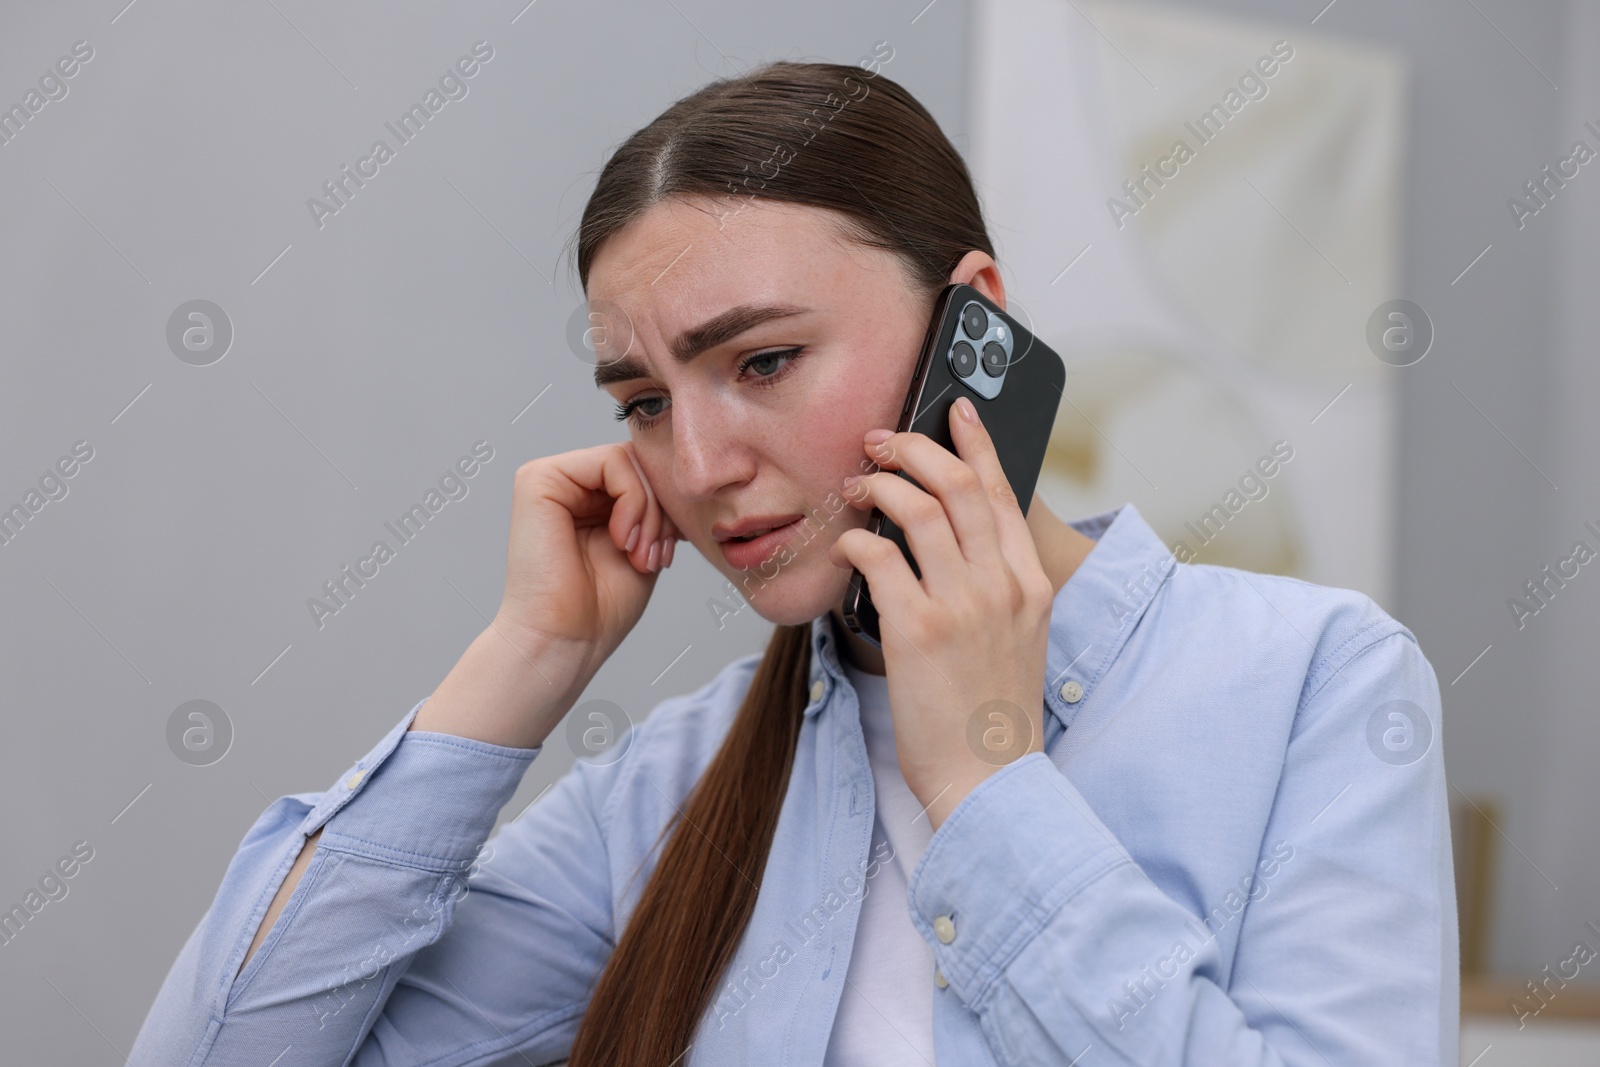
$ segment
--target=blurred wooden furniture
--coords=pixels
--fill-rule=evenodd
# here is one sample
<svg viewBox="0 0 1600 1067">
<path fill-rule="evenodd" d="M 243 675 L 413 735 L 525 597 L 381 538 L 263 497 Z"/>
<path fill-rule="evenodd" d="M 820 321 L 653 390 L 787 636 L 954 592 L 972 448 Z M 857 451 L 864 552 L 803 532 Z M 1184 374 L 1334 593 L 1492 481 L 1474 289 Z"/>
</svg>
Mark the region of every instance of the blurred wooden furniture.
<svg viewBox="0 0 1600 1067">
<path fill-rule="evenodd" d="M 1460 1008 L 1463 1015 L 1495 1016 L 1514 1022 L 1517 1016 L 1510 1005 L 1517 1003 L 1531 1006 L 1536 1003 L 1526 988 L 1525 980 L 1462 975 Z M 1582 985 L 1570 981 L 1565 987 L 1559 988 L 1537 1014 L 1537 1020 L 1558 1019 L 1600 1021 L 1600 986 L 1592 984 Z"/>
<path fill-rule="evenodd" d="M 1495 801 L 1487 797 L 1472 798 L 1457 790 L 1457 799 L 1451 803 L 1451 828 L 1460 934 L 1460 967 L 1463 978 L 1482 975 L 1486 969 L 1492 913 L 1494 878 L 1497 865 L 1499 809 Z"/>
<path fill-rule="evenodd" d="M 1488 974 L 1494 886 L 1498 865 L 1501 812 L 1498 803 L 1485 796 L 1470 797 L 1458 790 L 1451 806 L 1452 847 L 1454 855 L 1460 936 L 1460 1009 L 1463 1015 L 1499 1017 L 1508 1021 L 1517 1019 L 1516 1003 L 1530 1008 L 1540 1004 L 1527 987 L 1527 979 Z M 1537 1011 L 1538 1019 L 1600 1020 L 1600 986 L 1580 978 L 1557 987 Z"/>
</svg>

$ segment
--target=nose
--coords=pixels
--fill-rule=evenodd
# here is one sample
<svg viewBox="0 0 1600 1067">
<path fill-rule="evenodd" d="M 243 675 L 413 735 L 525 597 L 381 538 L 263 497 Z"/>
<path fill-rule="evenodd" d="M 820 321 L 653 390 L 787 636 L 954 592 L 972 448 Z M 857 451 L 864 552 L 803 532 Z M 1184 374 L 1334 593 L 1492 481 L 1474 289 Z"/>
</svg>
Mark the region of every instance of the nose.
<svg viewBox="0 0 1600 1067">
<path fill-rule="evenodd" d="M 671 413 L 674 445 L 674 474 L 679 490 L 686 500 L 698 502 L 712 498 L 722 487 L 741 484 L 753 476 L 754 466 L 750 452 L 740 442 L 737 426 L 714 397 L 709 404 L 697 404 L 675 396 Z"/>
</svg>

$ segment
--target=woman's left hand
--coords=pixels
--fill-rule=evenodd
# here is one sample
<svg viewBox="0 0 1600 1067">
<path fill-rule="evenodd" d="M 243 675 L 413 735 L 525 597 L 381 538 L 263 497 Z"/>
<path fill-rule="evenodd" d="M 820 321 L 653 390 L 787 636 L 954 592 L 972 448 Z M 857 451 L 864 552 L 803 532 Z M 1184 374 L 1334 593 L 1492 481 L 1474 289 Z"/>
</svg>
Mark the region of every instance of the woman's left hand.
<svg viewBox="0 0 1600 1067">
<path fill-rule="evenodd" d="M 1043 701 L 1053 586 L 1042 565 L 1029 527 L 1001 466 L 992 441 L 967 397 L 951 407 L 951 432 L 958 456 L 921 433 L 874 430 L 865 435 L 865 452 L 883 469 L 847 484 L 847 497 L 860 509 L 880 508 L 902 530 L 921 571 L 920 582 L 894 541 L 859 527 L 845 530 L 828 550 L 831 562 L 862 571 L 880 617 L 880 633 L 899 760 L 907 784 L 924 806 L 935 829 L 971 790 L 999 768 L 1043 746 Z M 897 467 L 916 479 L 926 491 L 894 473 Z"/>
</svg>

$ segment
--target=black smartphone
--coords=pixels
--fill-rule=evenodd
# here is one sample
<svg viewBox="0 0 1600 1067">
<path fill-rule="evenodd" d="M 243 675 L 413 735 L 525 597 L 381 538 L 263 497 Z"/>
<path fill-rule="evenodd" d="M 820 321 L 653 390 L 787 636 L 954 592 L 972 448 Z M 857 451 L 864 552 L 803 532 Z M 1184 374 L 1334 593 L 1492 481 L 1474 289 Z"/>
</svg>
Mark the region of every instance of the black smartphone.
<svg viewBox="0 0 1600 1067">
<path fill-rule="evenodd" d="M 976 407 L 1025 516 L 1028 510 L 1063 393 L 1065 370 L 1062 358 L 971 285 L 949 284 L 938 296 L 896 430 L 919 432 L 956 454 L 949 428 L 950 410 L 956 399 L 965 394 Z M 850 629 L 880 649 L 879 617 L 864 576 L 853 568 L 842 614 Z M 917 578 L 922 576 L 901 528 L 875 507 L 866 528 L 897 543 Z M 894 472 L 920 488 L 925 488 L 903 470 Z"/>
</svg>

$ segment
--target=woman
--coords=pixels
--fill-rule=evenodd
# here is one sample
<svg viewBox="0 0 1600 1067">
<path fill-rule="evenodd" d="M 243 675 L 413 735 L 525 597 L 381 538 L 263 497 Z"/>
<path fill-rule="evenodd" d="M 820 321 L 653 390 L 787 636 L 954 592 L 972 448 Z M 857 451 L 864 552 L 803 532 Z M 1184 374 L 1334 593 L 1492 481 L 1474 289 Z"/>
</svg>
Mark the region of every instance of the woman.
<svg viewBox="0 0 1600 1067">
<path fill-rule="evenodd" d="M 1410 633 L 1360 594 L 1234 570 L 1177 563 L 1132 506 L 1067 524 L 1035 497 L 1024 518 L 976 414 L 958 402 L 950 420 L 956 451 L 893 429 L 936 293 L 949 282 L 970 283 L 1003 307 L 1006 293 L 966 167 L 923 107 L 875 69 L 779 62 L 691 94 L 623 143 L 604 167 L 577 232 L 578 272 L 598 321 L 596 379 L 630 424 L 630 440 L 530 461 L 517 470 L 504 603 L 439 687 L 329 790 L 279 799 L 247 834 L 213 905 L 177 959 L 134 1049 L 134 1064 L 544 1064 L 569 1056 L 574 1066 L 702 1064 L 1440 1064 L 1455 1062 L 1457 948 L 1436 679 Z M 696 692 L 664 701 L 605 760 L 582 760 L 542 799 L 484 844 L 530 761 L 638 619 L 679 538 L 690 542 L 776 629 L 764 653 L 738 659 Z M 881 652 L 841 625 L 842 600 L 852 566 L 866 575 L 884 623 Z M 905 528 L 923 576 L 864 525 L 876 506 Z M 738 537 L 782 526 L 746 548 Z"/>
</svg>

